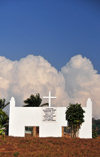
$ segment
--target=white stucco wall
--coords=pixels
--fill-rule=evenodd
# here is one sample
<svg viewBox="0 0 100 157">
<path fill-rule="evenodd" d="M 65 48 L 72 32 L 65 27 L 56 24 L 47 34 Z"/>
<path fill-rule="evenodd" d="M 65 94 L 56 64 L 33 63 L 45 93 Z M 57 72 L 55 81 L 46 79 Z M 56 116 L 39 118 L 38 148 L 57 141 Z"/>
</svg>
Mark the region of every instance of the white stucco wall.
<svg viewBox="0 0 100 157">
<path fill-rule="evenodd" d="M 61 137 L 62 135 L 62 126 L 67 126 L 67 122 L 65 118 L 65 115 L 66 107 L 52 107 L 50 108 L 56 109 L 56 121 L 43 121 L 43 117 L 44 113 L 43 114 L 43 109 L 47 107 L 17 107 L 15 106 L 15 102 L 14 98 L 11 98 L 10 104 L 9 117 L 9 136 L 24 137 L 25 135 L 25 126 L 39 126 L 39 137 Z M 79 133 L 79 137 L 82 138 L 92 138 L 92 105 L 89 98 L 87 103 L 87 107 L 84 107 L 85 112 L 86 110 L 85 117 L 85 121 L 82 125 Z"/>
<path fill-rule="evenodd" d="M 85 109 L 84 117 L 84 121 L 85 121 L 82 125 L 80 130 L 79 131 L 79 137 L 82 138 L 92 138 L 92 103 L 91 99 L 88 99 L 87 102 L 86 107 L 83 107 L 84 111 Z"/>
</svg>

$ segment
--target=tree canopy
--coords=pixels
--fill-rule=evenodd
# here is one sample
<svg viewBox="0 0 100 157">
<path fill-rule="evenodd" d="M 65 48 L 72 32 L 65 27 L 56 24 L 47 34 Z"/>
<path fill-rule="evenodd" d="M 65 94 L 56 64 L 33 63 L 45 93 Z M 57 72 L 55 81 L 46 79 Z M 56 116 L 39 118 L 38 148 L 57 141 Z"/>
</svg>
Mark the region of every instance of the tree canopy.
<svg viewBox="0 0 100 157">
<path fill-rule="evenodd" d="M 35 95 L 32 94 L 29 98 L 28 98 L 25 100 L 24 101 L 25 104 L 28 104 L 23 106 L 25 107 L 39 107 L 42 101 L 41 97 L 40 99 L 40 94 L 39 93 Z"/>
<path fill-rule="evenodd" d="M 71 137 L 74 137 L 72 138 L 76 137 L 76 134 L 79 130 L 80 126 L 84 121 L 84 115 L 85 111 L 82 109 L 81 104 L 75 103 L 77 104 L 69 104 L 68 108 L 67 106 L 66 115 L 66 120 L 68 121 L 68 125 L 71 129 Z"/>
</svg>

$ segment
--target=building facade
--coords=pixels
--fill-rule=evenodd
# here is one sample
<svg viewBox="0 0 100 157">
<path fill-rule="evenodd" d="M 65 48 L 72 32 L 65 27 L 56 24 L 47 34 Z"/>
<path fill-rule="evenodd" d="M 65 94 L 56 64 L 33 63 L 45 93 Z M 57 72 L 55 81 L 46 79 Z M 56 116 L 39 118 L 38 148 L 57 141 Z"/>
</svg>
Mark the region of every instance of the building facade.
<svg viewBox="0 0 100 157">
<path fill-rule="evenodd" d="M 23 137 L 25 136 L 26 128 L 28 133 L 28 128 L 34 128 L 34 130 L 37 130 L 39 138 L 40 137 L 62 137 L 63 135 L 62 128 L 67 126 L 67 122 L 65 117 L 66 107 L 19 107 L 15 106 L 15 100 L 12 96 L 10 103 L 9 116 L 9 136 L 19 137 Z M 88 99 L 86 105 L 87 106 L 82 108 L 85 110 L 84 117 L 84 121 L 79 131 L 79 137 L 82 138 L 92 138 L 92 103 L 91 99 Z M 34 135 L 36 135 L 36 132 L 33 132 Z"/>
</svg>

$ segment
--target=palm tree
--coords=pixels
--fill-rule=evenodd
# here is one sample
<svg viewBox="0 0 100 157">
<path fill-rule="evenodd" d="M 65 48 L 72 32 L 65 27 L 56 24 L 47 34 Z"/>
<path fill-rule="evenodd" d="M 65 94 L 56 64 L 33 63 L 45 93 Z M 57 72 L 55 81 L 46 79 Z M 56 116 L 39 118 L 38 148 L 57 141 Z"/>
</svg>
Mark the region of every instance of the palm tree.
<svg viewBox="0 0 100 157">
<path fill-rule="evenodd" d="M 8 104 L 9 106 L 9 102 L 7 102 L 7 104 L 5 99 L 0 99 L 0 109 L 4 109 Z"/>
<path fill-rule="evenodd" d="M 48 103 L 44 103 L 43 105 L 42 103 L 40 107 L 48 107 L 50 105 Z"/>
<path fill-rule="evenodd" d="M 25 100 L 24 101 L 25 104 L 28 104 L 23 107 L 39 107 L 42 101 L 41 97 L 40 99 L 40 94 L 39 93 L 34 96 L 33 94 L 28 98 Z"/>
</svg>

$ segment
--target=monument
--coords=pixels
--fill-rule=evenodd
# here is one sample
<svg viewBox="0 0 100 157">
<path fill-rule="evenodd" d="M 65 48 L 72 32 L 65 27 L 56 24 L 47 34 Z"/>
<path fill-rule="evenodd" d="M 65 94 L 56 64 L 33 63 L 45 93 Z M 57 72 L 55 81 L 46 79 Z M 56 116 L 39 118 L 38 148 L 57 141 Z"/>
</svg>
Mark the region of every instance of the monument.
<svg viewBox="0 0 100 157">
<path fill-rule="evenodd" d="M 25 128 L 32 127 L 36 127 L 38 131 L 38 136 L 41 137 L 63 137 L 62 128 L 67 126 L 67 122 L 65 116 L 66 107 L 51 107 L 51 99 L 56 97 L 51 96 L 51 92 L 49 92 L 49 96 L 42 97 L 44 98 L 48 98 L 49 100 L 49 107 L 19 107 L 15 106 L 15 100 L 12 96 L 10 103 L 9 118 L 9 136 L 22 137 L 26 136 L 25 135 Z M 84 122 L 81 127 L 79 131 L 79 137 L 82 138 L 92 138 L 92 102 L 90 98 L 87 101 L 86 107 L 83 107 L 84 111 L 85 109 L 84 118 Z"/>
</svg>

